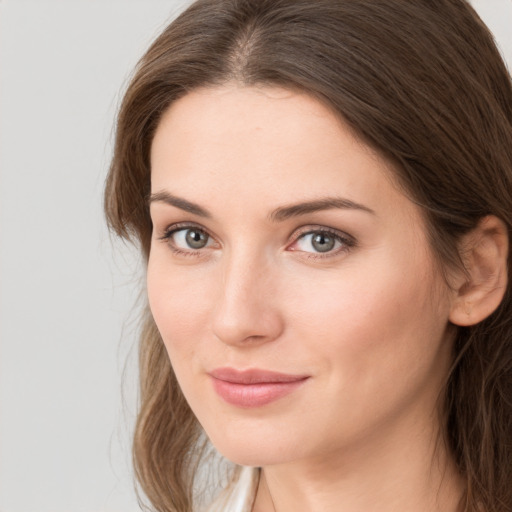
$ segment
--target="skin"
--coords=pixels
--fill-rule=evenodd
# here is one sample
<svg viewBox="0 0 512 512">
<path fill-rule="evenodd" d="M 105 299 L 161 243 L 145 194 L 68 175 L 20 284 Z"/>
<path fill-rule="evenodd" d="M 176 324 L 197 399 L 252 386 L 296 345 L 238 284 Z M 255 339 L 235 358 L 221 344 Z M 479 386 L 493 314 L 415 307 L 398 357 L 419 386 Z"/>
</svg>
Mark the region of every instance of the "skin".
<svg viewBox="0 0 512 512">
<path fill-rule="evenodd" d="M 453 332 L 449 319 L 455 295 L 442 278 L 428 244 L 421 212 L 393 183 L 393 165 L 357 139 L 348 127 L 325 106 L 307 95 L 270 87 L 227 86 L 193 91 L 174 103 L 164 115 L 154 137 L 151 154 L 153 200 L 150 207 L 154 230 L 147 274 L 150 307 L 186 399 L 217 450 L 236 463 L 264 468 L 253 511 L 331 511 L 455 511 L 461 487 L 450 458 L 436 438 L 439 432 L 438 399 L 451 359 Z M 260 408 L 241 408 L 227 403 L 215 392 L 208 371 L 226 366 L 242 370 L 256 368 L 310 377 L 292 393 Z M 334 196 L 352 201 L 366 208 L 329 208 L 271 222 L 268 215 L 277 208 Z M 308 233 L 331 229 L 341 236 L 332 250 L 320 254 Z M 165 194 L 185 199 L 209 212 L 209 218 L 167 203 Z M 186 242 L 187 227 L 207 233 L 207 246 L 194 250 Z"/>
</svg>

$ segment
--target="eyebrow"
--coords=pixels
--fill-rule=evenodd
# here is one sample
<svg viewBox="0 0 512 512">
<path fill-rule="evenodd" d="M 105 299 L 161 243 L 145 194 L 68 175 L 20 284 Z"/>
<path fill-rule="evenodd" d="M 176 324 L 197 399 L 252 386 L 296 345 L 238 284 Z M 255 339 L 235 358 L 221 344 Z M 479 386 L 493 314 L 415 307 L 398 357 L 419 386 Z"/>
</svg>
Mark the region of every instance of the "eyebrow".
<svg viewBox="0 0 512 512">
<path fill-rule="evenodd" d="M 341 209 L 360 210 L 375 215 L 375 211 L 368 207 L 348 199 L 336 197 L 327 197 L 292 205 L 280 207 L 274 210 L 269 216 L 270 221 L 280 222 L 293 217 L 324 210 L 335 209 Z"/>
<path fill-rule="evenodd" d="M 148 204 L 155 202 L 162 202 L 198 216 L 208 218 L 212 218 L 212 215 L 207 210 L 200 206 L 194 203 L 179 197 L 173 195 L 165 191 L 161 191 L 150 195 L 149 199 Z"/>
<path fill-rule="evenodd" d="M 293 217 L 315 212 L 332 209 L 342 209 L 357 210 L 376 215 L 375 211 L 364 205 L 348 199 L 337 197 L 327 197 L 290 205 L 283 206 L 275 209 L 269 215 L 269 220 L 273 222 L 281 222 Z M 198 216 L 206 218 L 213 218 L 212 214 L 207 210 L 197 204 L 171 194 L 165 191 L 161 191 L 153 194 L 149 197 L 149 204 L 156 202 L 162 202 Z"/>
</svg>

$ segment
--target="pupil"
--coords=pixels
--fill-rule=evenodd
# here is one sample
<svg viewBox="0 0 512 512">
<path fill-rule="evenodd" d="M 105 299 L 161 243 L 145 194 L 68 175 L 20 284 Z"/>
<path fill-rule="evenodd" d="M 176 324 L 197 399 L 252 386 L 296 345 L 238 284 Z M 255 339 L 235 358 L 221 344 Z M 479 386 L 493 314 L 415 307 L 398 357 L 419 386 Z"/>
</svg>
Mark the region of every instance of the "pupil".
<svg viewBox="0 0 512 512">
<path fill-rule="evenodd" d="M 186 240 L 188 245 L 192 248 L 196 249 L 203 248 L 206 244 L 208 239 L 208 235 L 200 231 L 196 230 L 188 230 L 186 236 Z"/>
<path fill-rule="evenodd" d="M 334 246 L 335 242 L 334 238 L 324 233 L 320 233 L 313 236 L 312 243 L 313 247 L 319 252 L 326 252 L 332 250 Z"/>
</svg>

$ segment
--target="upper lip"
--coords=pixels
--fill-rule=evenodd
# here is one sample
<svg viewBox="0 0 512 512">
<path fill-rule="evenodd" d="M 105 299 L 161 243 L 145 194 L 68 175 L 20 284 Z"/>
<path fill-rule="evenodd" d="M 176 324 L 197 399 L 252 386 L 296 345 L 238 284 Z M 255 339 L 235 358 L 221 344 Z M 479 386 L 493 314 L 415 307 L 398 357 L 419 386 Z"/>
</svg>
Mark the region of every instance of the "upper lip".
<svg viewBox="0 0 512 512">
<path fill-rule="evenodd" d="M 238 384 L 251 384 L 274 383 L 281 383 L 294 382 L 306 379 L 309 375 L 296 375 L 283 373 L 260 369 L 255 369 L 239 370 L 227 367 L 225 368 L 219 368 L 209 372 L 209 375 L 214 378 L 223 381 Z"/>
</svg>

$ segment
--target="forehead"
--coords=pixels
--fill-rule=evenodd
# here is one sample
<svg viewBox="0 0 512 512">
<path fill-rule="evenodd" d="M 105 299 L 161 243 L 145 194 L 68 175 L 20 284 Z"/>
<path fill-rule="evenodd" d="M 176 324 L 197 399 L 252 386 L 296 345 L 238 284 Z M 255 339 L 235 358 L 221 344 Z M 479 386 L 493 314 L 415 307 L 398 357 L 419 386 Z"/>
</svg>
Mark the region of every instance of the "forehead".
<svg viewBox="0 0 512 512">
<path fill-rule="evenodd" d="M 179 193 L 198 202 L 210 202 L 217 198 L 234 208 L 244 203 L 246 210 L 253 200 L 261 204 L 275 205 L 322 196 L 342 195 L 346 199 L 364 203 L 373 209 L 386 197 L 391 208 L 396 211 L 398 196 L 402 203 L 405 198 L 392 183 L 393 168 L 387 160 L 355 136 L 349 127 L 327 107 L 309 95 L 279 88 L 259 87 L 228 86 L 196 90 L 176 101 L 164 114 L 155 135 L 151 150 L 152 193 L 164 190 Z"/>
<path fill-rule="evenodd" d="M 300 149 L 294 145 L 299 140 L 309 139 L 313 143 L 319 143 L 318 136 L 327 144 L 333 138 L 340 144 L 340 135 L 346 133 L 345 143 L 358 144 L 369 153 L 373 152 L 358 140 L 346 124 L 327 107 L 309 95 L 277 87 L 244 87 L 234 84 L 220 87 L 194 90 L 173 103 L 164 114 L 157 130 L 153 143 L 152 160 L 155 156 L 155 149 L 164 131 L 173 133 L 174 138 L 180 137 L 180 142 L 189 137 L 208 145 L 208 149 L 224 149 L 227 144 L 235 157 L 238 153 L 231 143 L 244 141 L 243 151 L 257 148 L 260 155 L 263 149 L 275 150 L 283 145 L 292 146 L 295 153 Z M 167 146 L 174 142 L 168 138 L 165 142 Z"/>
</svg>

